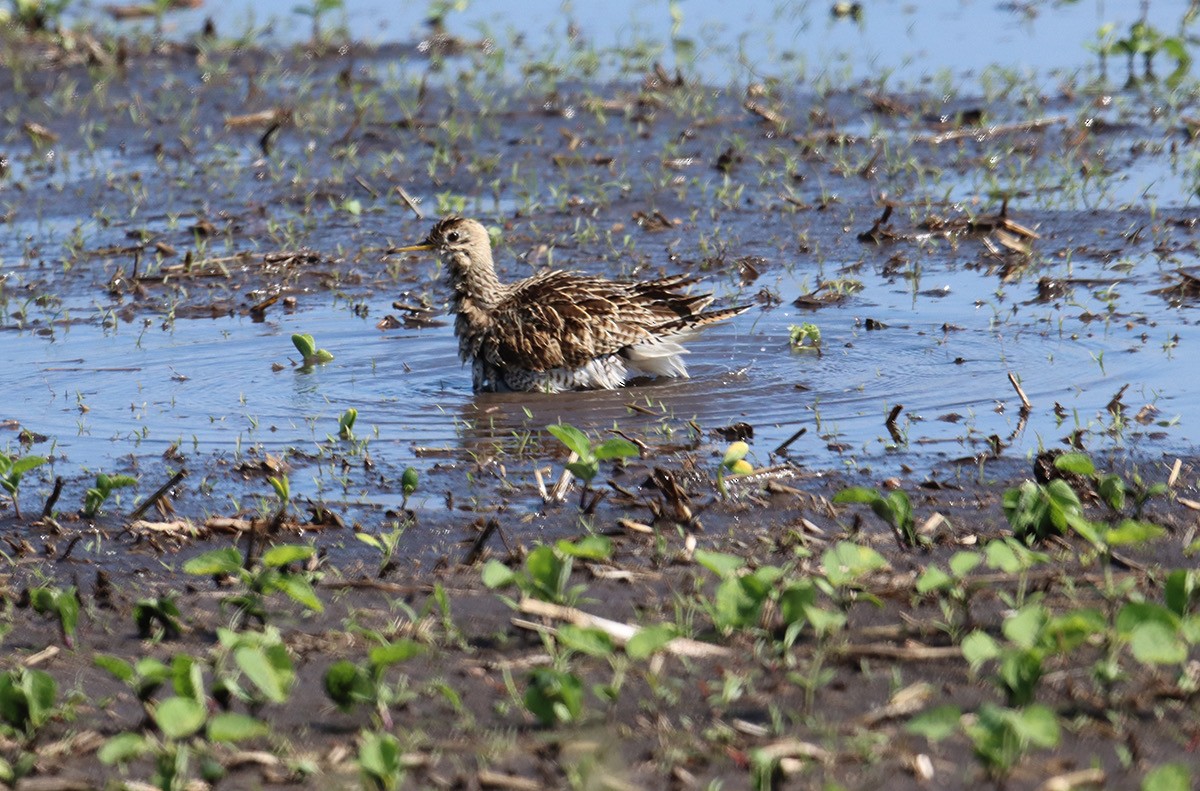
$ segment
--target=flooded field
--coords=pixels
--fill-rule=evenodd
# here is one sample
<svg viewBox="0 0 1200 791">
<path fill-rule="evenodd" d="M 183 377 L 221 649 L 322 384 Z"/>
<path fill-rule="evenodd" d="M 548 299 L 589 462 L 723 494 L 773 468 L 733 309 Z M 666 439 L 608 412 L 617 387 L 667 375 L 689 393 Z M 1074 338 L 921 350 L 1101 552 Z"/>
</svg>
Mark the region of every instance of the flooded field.
<svg viewBox="0 0 1200 791">
<path fill-rule="evenodd" d="M 420 718 L 454 715 L 403 746 L 422 756 L 415 785 L 505 786 L 439 755 L 457 740 L 519 728 L 516 746 L 493 746 L 509 780 L 567 786 L 562 761 L 529 751 L 553 735 L 520 710 L 508 649 L 545 650 L 565 673 L 551 636 L 515 638 L 480 561 L 521 565 L 541 541 L 618 537 L 614 555 L 576 556 L 626 619 L 687 609 L 679 635 L 744 652 L 748 665 L 731 671 L 708 654 L 676 678 L 721 703 L 667 706 L 690 756 L 675 762 L 667 735 L 622 784 L 573 787 L 684 787 L 829 783 L 876 788 L 903 766 L 904 784 L 952 788 L 981 776 L 1017 787 L 1104 787 L 1093 773 L 1071 786 L 1039 784 L 1094 765 L 1130 788 L 1180 756 L 1168 747 L 1125 748 L 1122 734 L 1089 753 L 1087 717 L 1107 705 L 1147 722 L 1143 743 L 1159 738 L 1170 716 L 1145 713 L 1140 686 L 1121 709 L 1110 678 L 1086 701 L 1065 659 L 1052 705 L 1066 728 L 1060 764 L 1035 762 L 997 759 L 976 739 L 982 662 L 962 663 L 968 628 L 910 590 L 927 568 L 1016 533 L 1063 573 L 1095 582 L 1076 610 L 1112 614 L 1123 600 L 1146 604 L 1170 570 L 1193 565 L 1200 294 L 1197 218 L 1200 122 L 1189 3 L 777 3 L 733 12 L 714 2 L 618 3 L 603 15 L 577 3 L 535 2 L 518 16 L 493 3 L 392 4 L 210 3 L 154 15 L 71 2 L 60 17 L 0 24 L 0 234 L 1 452 L 47 460 L 19 480 L 20 516 L 0 493 L 0 524 L 9 528 L 11 601 L 29 605 L 29 587 L 112 574 L 154 591 L 196 594 L 187 650 L 211 647 L 229 617 L 203 575 L 183 577 L 183 564 L 209 550 L 244 545 L 247 571 L 270 542 L 313 542 L 308 568 L 338 593 L 328 610 L 280 615 L 289 642 L 313 638 L 309 707 L 338 651 L 363 648 L 359 627 L 435 647 L 471 684 L 509 692 L 507 704 L 409 702 Z M 620 391 L 474 394 L 455 339 L 445 272 L 434 258 L 397 252 L 448 213 L 477 218 L 492 230 L 501 277 L 510 281 L 552 266 L 629 280 L 695 273 L 724 305 L 754 306 L 689 343 L 689 380 L 638 380 Z M 888 575 L 838 592 L 828 609 L 853 614 L 847 645 L 894 641 L 892 660 L 916 639 L 958 661 L 944 697 L 967 718 L 928 774 L 913 732 L 900 756 L 864 747 L 917 708 L 868 718 L 905 684 L 937 681 L 937 667 L 887 682 L 820 627 L 798 657 L 753 641 L 787 631 L 778 595 L 753 630 L 734 634 L 719 608 L 683 598 L 716 585 L 694 559 L 698 549 L 737 554 L 749 568 L 838 576 L 827 545 L 887 548 Z M 1050 452 L 1076 451 L 1127 480 L 1120 499 L 1074 455 L 1064 464 L 1092 517 L 1103 505 L 1141 525 L 1146 502 L 1169 536 L 1116 561 L 1086 527 L 1025 534 L 1004 490 L 1055 464 Z M 364 765 L 326 753 L 376 743 L 356 732 L 392 722 L 384 703 L 313 739 L 302 712 L 281 707 L 274 725 L 306 745 L 294 754 L 275 743 L 277 780 L 226 765 L 230 784 L 307 784 L 315 772 L 351 784 Z M 558 422 L 634 443 L 638 458 L 597 468 L 605 500 L 548 495 L 564 472 L 566 448 L 545 429 Z M 637 719 L 655 697 L 660 668 L 637 677 L 638 695 L 570 734 L 570 745 L 596 738 L 627 759 L 654 724 Z M 1183 659 L 1130 669 L 1123 679 L 1173 685 L 1167 707 L 1192 701 L 1197 636 L 1190 592 L 1171 606 Z M 56 674 L 94 672 L 87 650 L 136 657 L 140 645 L 116 619 L 134 603 L 92 604 L 88 649 L 68 652 Z M 924 533 L 892 515 L 830 504 L 848 486 L 911 493 Z M 977 611 L 981 631 L 997 641 L 1024 605 L 1027 566 Z M 9 644 L 29 654 L 45 647 L 50 626 L 8 607 Z M 1130 644 L 1129 631 L 1085 642 L 1089 663 Z M 1046 613 L 1077 600 L 1042 566 Z M 333 359 L 303 366 L 291 338 L 308 333 Z M 756 474 L 724 488 L 737 439 Z M 431 653 L 410 683 L 452 689 Z M 131 479 L 89 509 L 98 473 Z M 812 690 L 833 686 L 830 722 L 818 721 Z M 442 601 L 448 588 L 472 626 L 454 627 Z M 1200 726 L 1191 715 L 1180 741 L 1193 759 Z M 743 713 L 729 686 L 760 683 Z M 401 597 L 410 625 L 386 627 Z M 775 688 L 794 713 L 766 712 Z M 444 634 L 420 633 L 439 606 Z M 725 760 L 700 760 L 715 742 L 729 747 Z M 93 732 L 112 737 L 118 726 L 85 718 Z M 3 754 L 17 767 L 29 743 Z M 866 697 L 838 696 L 863 680 Z"/>
</svg>

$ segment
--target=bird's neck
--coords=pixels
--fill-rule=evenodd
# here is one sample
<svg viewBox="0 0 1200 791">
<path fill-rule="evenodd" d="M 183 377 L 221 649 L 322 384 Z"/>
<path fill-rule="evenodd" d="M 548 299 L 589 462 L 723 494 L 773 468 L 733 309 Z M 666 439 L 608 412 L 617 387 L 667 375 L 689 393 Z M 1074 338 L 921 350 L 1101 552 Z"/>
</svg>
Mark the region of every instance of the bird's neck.
<svg viewBox="0 0 1200 791">
<path fill-rule="evenodd" d="M 455 252 L 451 258 L 450 265 L 456 308 L 460 308 L 465 304 L 470 304 L 477 310 L 490 311 L 496 307 L 503 295 L 503 288 L 496 274 L 490 254 L 483 256 L 478 255 L 472 260 L 463 252 Z"/>
</svg>

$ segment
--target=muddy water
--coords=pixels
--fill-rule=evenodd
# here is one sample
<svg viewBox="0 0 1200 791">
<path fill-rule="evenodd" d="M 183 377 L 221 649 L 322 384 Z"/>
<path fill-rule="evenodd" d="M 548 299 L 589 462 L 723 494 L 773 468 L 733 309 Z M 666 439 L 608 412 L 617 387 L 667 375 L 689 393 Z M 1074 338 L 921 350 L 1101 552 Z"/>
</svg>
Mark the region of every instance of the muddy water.
<svg viewBox="0 0 1200 791">
<path fill-rule="evenodd" d="M 725 446 L 714 430 L 741 422 L 753 427 L 753 462 L 768 465 L 783 442 L 806 429 L 781 455 L 812 469 L 973 476 L 989 451 L 1018 459 L 1072 435 L 1094 452 L 1127 449 L 1152 457 L 1195 449 L 1196 295 L 1158 293 L 1195 264 L 1195 155 L 1182 132 L 1189 93 L 1154 83 L 1075 92 L 1047 86 L 1098 79 L 1090 42 L 1098 19 L 1123 24 L 1123 11 L 1083 2 L 1030 18 L 973 3 L 918 17 L 909 5 L 882 3 L 858 24 L 830 19 L 824 4 L 786 12 L 798 48 L 815 36 L 841 52 L 850 76 L 894 65 L 907 75 L 978 71 L 991 63 L 1035 71 L 998 97 L 985 78 L 951 94 L 919 89 L 889 97 L 906 109 L 881 111 L 875 84 L 816 91 L 804 83 L 755 89 L 790 125 L 783 132 L 743 109 L 747 88 L 689 86 L 645 97 L 646 114 L 626 100 L 643 86 L 644 63 L 592 84 L 582 72 L 567 87 L 529 81 L 466 99 L 454 85 L 495 87 L 471 68 L 472 55 L 441 71 L 408 45 L 323 56 L 232 57 L 217 78 L 187 50 L 116 80 L 81 108 L 60 107 L 66 78 L 30 74 L 19 118 L 50 126 L 61 139 L 36 146 L 19 127 L 3 130 L 8 172 L 0 181 L 3 373 L 2 446 L 16 448 L 18 426 L 48 438 L 31 449 L 56 458 L 51 473 L 79 482 L 96 470 L 130 470 L 156 482 L 184 464 L 236 501 L 263 483 L 229 484 L 227 471 L 270 455 L 290 458 L 296 494 L 366 506 L 395 506 L 398 473 L 409 465 L 452 472 L 497 463 L 524 484 L 556 448 L 541 430 L 559 419 L 598 433 L 617 427 L 646 441 L 652 456 L 686 449 L 708 459 Z M 549 263 L 617 276 L 700 270 L 725 303 L 754 302 L 756 309 L 706 332 L 691 348 L 689 381 L 636 383 L 623 391 L 553 395 L 473 395 L 449 323 L 381 330 L 394 301 L 444 303 L 433 260 L 384 256 L 389 245 L 419 239 L 428 228 L 389 189 L 399 184 L 432 214 L 455 202 L 502 228 L 501 270 L 515 278 Z M 931 234 L 926 218 L 961 219 L 998 211 L 1004 196 L 1015 220 L 1037 232 L 1028 258 L 1008 256 L 982 233 Z M 704 57 L 731 65 L 728 47 L 747 29 L 785 34 L 777 15 L 704 26 L 708 6 L 687 4 L 684 20 L 716 37 Z M 269 154 L 260 149 L 261 128 L 226 129 L 225 116 L 259 109 L 293 97 L 298 121 L 280 131 Z M 336 359 L 309 372 L 292 366 L 294 332 L 311 333 Z M 842 301 L 812 310 L 791 305 L 797 297 L 835 279 L 859 286 Z M 965 26 L 992 19 L 1006 56 L 982 46 L 959 58 Z M 808 321 L 821 329 L 821 351 L 790 349 L 788 328 Z M 360 447 L 329 440 L 347 408 L 358 409 Z M 143 237 L 174 249 L 139 261 L 137 286 L 129 246 Z M 275 292 L 296 300 L 255 322 L 246 309 Z M 250 255 L 197 276 L 178 274 L 185 255 L 202 262 Z M 886 200 L 898 207 L 879 243 L 863 240 Z M 631 28 L 589 19 L 596 38 L 618 42 Z M 445 130 L 472 123 L 487 100 L 500 106 L 464 139 Z M 1152 19 L 1170 33 L 1182 7 L 1158 3 Z M 265 252 L 305 249 L 314 257 L 283 264 L 264 262 Z M 978 129 L 938 121 L 975 108 L 986 113 Z M 407 42 L 419 22 L 399 20 L 379 34 Z M 636 218 L 658 210 L 672 222 L 666 231 L 640 228 Z M 722 87 L 741 66 L 713 78 L 700 59 L 692 72 Z M 1048 120 L 1044 125 L 989 135 L 988 126 Z M 352 34 L 373 9 L 364 3 L 347 12 Z M 1008 374 L 1020 380 L 1033 408 L 1024 415 Z M 468 28 L 488 9 L 474 7 L 449 23 Z M 508 65 L 530 62 L 529 41 L 511 50 Z M 375 92 L 360 124 L 346 108 Z M 598 96 L 615 110 L 579 112 Z M 172 70 L 187 92 L 157 80 Z M 86 95 L 87 72 L 75 71 L 78 95 Z M 778 73 L 794 67 L 764 49 Z M 1041 42 L 1032 61 L 1016 43 Z M 1039 278 L 1060 283 L 1039 297 Z"/>
</svg>

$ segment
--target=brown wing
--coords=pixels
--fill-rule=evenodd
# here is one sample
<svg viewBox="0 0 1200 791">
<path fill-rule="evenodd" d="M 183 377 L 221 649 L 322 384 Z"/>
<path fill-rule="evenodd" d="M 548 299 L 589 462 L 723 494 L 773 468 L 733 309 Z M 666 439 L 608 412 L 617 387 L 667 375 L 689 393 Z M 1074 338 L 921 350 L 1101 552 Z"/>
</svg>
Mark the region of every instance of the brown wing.
<svg viewBox="0 0 1200 791">
<path fill-rule="evenodd" d="M 537 275 L 516 285 L 492 313 L 493 326 L 480 347 L 485 359 L 496 365 L 534 371 L 544 371 L 555 368 L 577 368 L 598 357 L 614 353 L 627 346 L 643 341 L 691 316 L 712 301 L 711 295 L 681 295 L 675 290 L 694 282 L 684 276 L 643 283 L 623 283 L 566 272 L 555 271 Z"/>
</svg>

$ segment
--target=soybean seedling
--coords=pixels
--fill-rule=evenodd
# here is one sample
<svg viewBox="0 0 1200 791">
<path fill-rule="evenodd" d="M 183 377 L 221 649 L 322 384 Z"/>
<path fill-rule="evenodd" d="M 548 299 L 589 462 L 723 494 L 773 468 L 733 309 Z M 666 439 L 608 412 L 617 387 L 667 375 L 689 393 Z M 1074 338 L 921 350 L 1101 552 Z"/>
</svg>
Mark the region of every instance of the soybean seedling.
<svg viewBox="0 0 1200 791">
<path fill-rule="evenodd" d="M 547 431 L 557 438 L 578 457 L 576 461 L 568 462 L 566 468 L 584 483 L 580 499 L 580 509 L 589 514 L 599 502 L 600 495 L 594 496 L 589 503 L 588 496 L 591 491 L 591 482 L 598 473 L 600 461 L 634 457 L 639 454 L 637 446 L 625 439 L 618 437 L 612 438 L 594 446 L 589 438 L 581 431 L 570 425 L 561 423 L 547 427 Z"/>
<path fill-rule="evenodd" d="M 317 348 L 313 335 L 305 334 L 292 334 L 291 339 L 302 358 L 301 371 L 311 370 L 312 366 L 329 362 L 333 360 L 334 356 L 326 350 Z"/>
<path fill-rule="evenodd" d="M 100 472 L 95 479 L 95 485 L 87 490 L 85 494 L 84 504 L 81 514 L 84 518 L 93 518 L 98 514 L 102 506 L 116 489 L 137 485 L 137 478 L 127 475 L 108 475 Z"/>
<path fill-rule="evenodd" d="M 23 474 L 43 464 L 48 460 L 43 457 L 37 456 L 15 457 L 0 451 L 0 485 L 11 497 L 15 513 L 18 520 L 22 519 L 19 505 L 18 492 L 21 479 Z"/>
<path fill-rule="evenodd" d="M 727 472 L 733 475 L 742 475 L 753 472 L 753 467 L 743 458 L 749 453 L 749 447 L 747 443 L 739 440 L 731 443 L 726 452 L 718 469 L 717 478 L 718 490 L 723 498 L 728 497 L 725 481 Z"/>
</svg>

